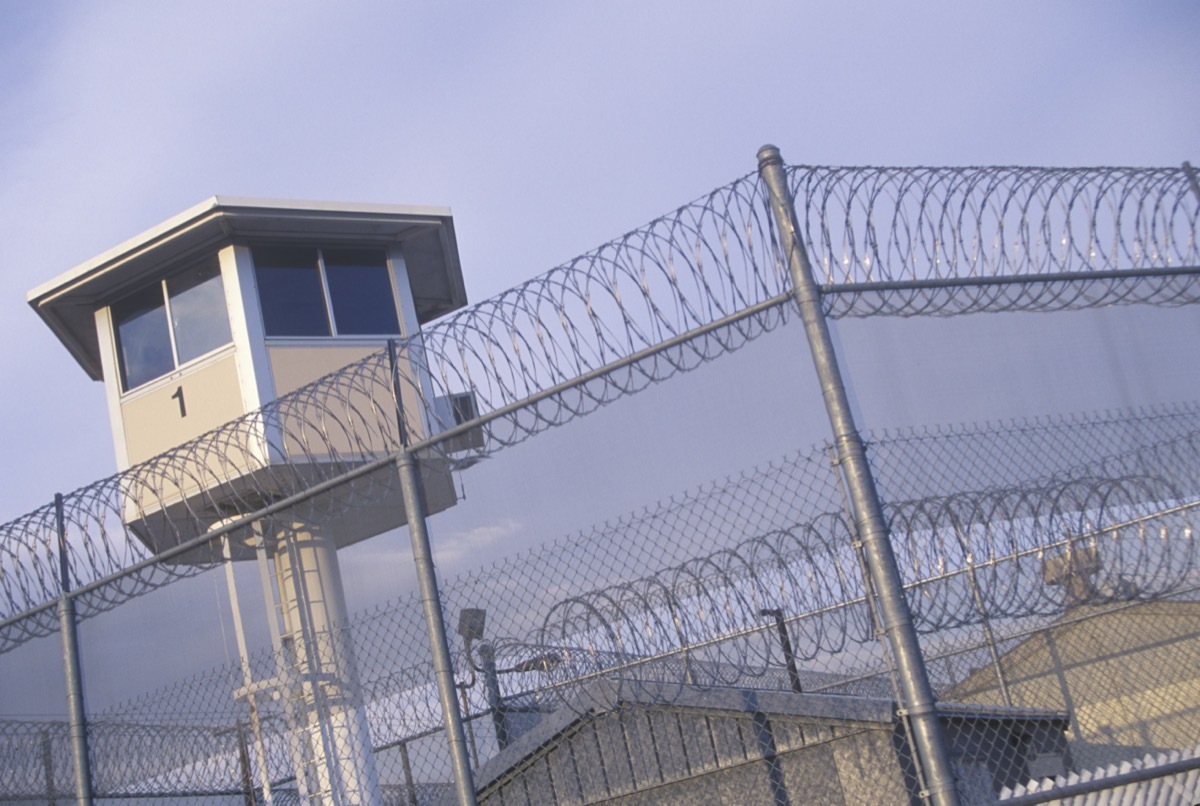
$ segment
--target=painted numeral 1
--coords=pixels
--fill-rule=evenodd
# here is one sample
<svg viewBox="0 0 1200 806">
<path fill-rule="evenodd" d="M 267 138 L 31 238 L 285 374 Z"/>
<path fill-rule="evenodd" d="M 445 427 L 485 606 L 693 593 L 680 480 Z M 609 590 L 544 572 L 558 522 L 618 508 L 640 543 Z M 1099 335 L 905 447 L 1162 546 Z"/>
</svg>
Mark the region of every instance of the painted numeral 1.
<svg viewBox="0 0 1200 806">
<path fill-rule="evenodd" d="M 186 418 L 187 414 L 185 401 L 182 386 L 179 386 L 171 398 L 178 400 L 180 414 L 181 418 Z"/>
</svg>

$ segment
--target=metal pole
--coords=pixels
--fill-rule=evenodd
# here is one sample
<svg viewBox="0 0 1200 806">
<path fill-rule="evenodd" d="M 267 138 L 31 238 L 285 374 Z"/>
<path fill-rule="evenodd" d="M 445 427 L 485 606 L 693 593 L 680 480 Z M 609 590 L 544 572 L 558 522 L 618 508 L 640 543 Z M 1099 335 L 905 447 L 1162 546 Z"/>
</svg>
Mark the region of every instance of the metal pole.
<svg viewBox="0 0 1200 806">
<path fill-rule="evenodd" d="M 55 494 L 55 511 L 60 570 L 60 587 L 59 614 L 67 690 L 69 729 L 73 763 L 76 800 L 80 806 L 91 806 L 92 798 L 86 716 L 84 706 L 81 668 L 74 602 L 70 595 L 69 568 L 63 498 L 61 494 Z"/>
<path fill-rule="evenodd" d="M 1012 708 L 1013 703 L 1004 671 L 1000 654 L 978 583 L 974 562 L 972 556 L 968 555 L 967 577 L 972 591 L 973 599 L 980 617 L 989 651 L 996 674 L 999 690 L 1005 706 Z"/>
<path fill-rule="evenodd" d="M 785 661 L 785 665 L 788 673 L 792 688 L 795 693 L 803 693 L 802 687 L 795 661 L 794 652 L 790 639 L 782 609 L 762 609 L 759 615 L 772 617 L 775 621 Z"/>
<path fill-rule="evenodd" d="M 472 718 L 469 706 L 469 696 L 468 691 L 469 687 L 461 684 L 458 687 L 461 699 L 463 719 L 470 744 L 471 757 L 473 766 L 478 768 L 479 762 L 477 743 L 471 719 Z"/>
<path fill-rule="evenodd" d="M 57 802 L 56 797 L 57 790 L 55 776 L 51 738 L 48 731 L 44 730 L 41 733 L 42 766 L 46 800 L 48 806 L 56 806 Z"/>
<path fill-rule="evenodd" d="M 459 806 L 476 806 L 475 789 L 462 718 L 458 705 L 449 644 L 441 609 L 440 598 L 426 519 L 426 511 L 419 474 L 419 460 L 404 446 L 396 461 L 420 594 L 428 632 L 441 709 L 446 721 L 445 727 Z M 407 447 L 408 441 L 398 370 L 398 360 L 395 341 L 388 341 L 388 351 L 396 409 L 400 444 Z"/>
<path fill-rule="evenodd" d="M 396 463 L 399 474 L 420 592 L 431 647 L 434 671 L 442 712 L 446 720 L 446 730 L 458 799 L 461 806 L 475 806 L 476 802 L 473 778 L 461 715 L 455 695 L 455 684 L 448 641 L 440 606 L 440 601 L 418 472 L 418 460 L 409 451 L 403 451 Z"/>
<path fill-rule="evenodd" d="M 498 746 L 500 750 L 505 749 L 510 742 L 498 679 L 498 673 L 495 661 L 495 651 L 491 644 L 484 643 L 479 645 L 478 649 L 486 699 L 491 713 Z"/>
<path fill-rule="evenodd" d="M 669 611 L 680 645 L 680 656 L 683 669 L 683 677 L 685 684 L 692 685 L 696 683 L 690 659 L 689 647 L 674 601 L 674 597 L 668 597 L 667 604 Z"/>
<path fill-rule="evenodd" d="M 272 806 L 273 802 L 265 743 L 256 695 L 253 691 L 254 681 L 240 608 L 240 602 L 237 590 L 232 558 L 232 552 L 229 535 L 225 535 L 221 541 L 232 618 L 242 671 L 244 687 L 259 764 L 263 800 L 268 806 Z M 239 719 L 238 724 L 239 743 L 245 744 L 245 737 Z M 251 769 L 247 749 L 246 768 Z"/>
<path fill-rule="evenodd" d="M 284 598 L 280 590 L 281 601 L 277 603 L 275 597 L 276 586 L 272 582 L 272 568 L 267 556 L 266 532 L 261 521 L 255 527 L 257 542 L 255 550 L 270 636 L 284 715 L 288 748 L 292 760 L 300 803 L 308 803 L 310 795 L 307 784 L 308 755 L 307 744 L 301 736 L 301 724 L 296 705 L 302 698 L 294 679 L 294 653 L 290 647 L 294 646 L 294 640 L 290 635 L 286 646 L 283 637 Z"/>
<path fill-rule="evenodd" d="M 1195 169 L 1187 160 L 1181 164 L 1188 179 L 1190 187 L 1200 202 L 1200 181 L 1198 181 Z"/>
<path fill-rule="evenodd" d="M 418 806 L 415 781 L 413 776 L 408 748 L 406 741 L 402 741 L 398 744 L 405 784 L 405 802 L 406 806 Z"/>
<path fill-rule="evenodd" d="M 901 694 L 901 711 L 912 727 L 916 753 L 925 772 L 929 798 L 940 806 L 950 806 L 959 802 L 946 742 L 940 725 L 931 688 L 871 471 L 852 415 L 829 329 L 821 305 L 821 295 L 800 236 L 782 157 L 776 146 L 767 145 L 758 150 L 759 172 L 769 192 L 771 206 L 794 286 L 794 293 L 805 328 L 832 429 L 837 453 L 845 478 L 866 564 L 877 596 L 882 627 L 896 662 Z"/>
<path fill-rule="evenodd" d="M 255 806 L 257 799 L 254 789 L 254 783 L 248 747 L 243 727 L 239 719 L 236 723 L 236 734 L 243 791 L 243 806 Z"/>
</svg>

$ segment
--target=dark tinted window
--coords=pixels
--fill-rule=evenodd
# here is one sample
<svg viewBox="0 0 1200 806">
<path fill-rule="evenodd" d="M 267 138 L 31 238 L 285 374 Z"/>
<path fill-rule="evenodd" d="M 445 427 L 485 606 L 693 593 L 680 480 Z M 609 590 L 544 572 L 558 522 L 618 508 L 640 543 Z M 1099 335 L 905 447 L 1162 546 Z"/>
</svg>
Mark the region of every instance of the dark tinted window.
<svg viewBox="0 0 1200 806">
<path fill-rule="evenodd" d="M 283 247 L 259 247 L 252 251 L 265 332 L 267 336 L 329 336 L 330 329 L 315 249 Z"/>
<path fill-rule="evenodd" d="M 123 387 L 129 390 L 172 371 L 175 367 L 161 283 L 157 283 L 111 306 L 118 347 L 119 368 Z"/>
<path fill-rule="evenodd" d="M 166 281 L 177 354 L 180 364 L 189 361 L 230 342 L 231 334 L 219 265 L 215 259 L 209 262 L 182 272 Z"/>
<path fill-rule="evenodd" d="M 355 249 L 325 249 L 323 254 L 336 332 L 341 335 L 391 335 L 400 333 L 395 301 L 385 255 L 382 251 Z"/>
</svg>

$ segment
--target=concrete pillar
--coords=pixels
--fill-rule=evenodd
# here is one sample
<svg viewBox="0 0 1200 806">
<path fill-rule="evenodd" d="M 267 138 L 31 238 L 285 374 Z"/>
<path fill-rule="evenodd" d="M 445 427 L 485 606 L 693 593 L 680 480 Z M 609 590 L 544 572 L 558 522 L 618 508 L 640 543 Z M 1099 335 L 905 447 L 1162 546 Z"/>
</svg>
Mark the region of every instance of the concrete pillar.
<svg viewBox="0 0 1200 806">
<path fill-rule="evenodd" d="M 306 747 L 307 767 L 304 771 L 311 803 L 334 806 L 382 803 L 380 789 L 350 636 L 347 630 L 348 615 L 334 540 L 298 523 L 281 531 L 274 553 L 282 619 L 284 651 L 290 654 L 296 681 L 292 694 L 298 730 Z"/>
</svg>

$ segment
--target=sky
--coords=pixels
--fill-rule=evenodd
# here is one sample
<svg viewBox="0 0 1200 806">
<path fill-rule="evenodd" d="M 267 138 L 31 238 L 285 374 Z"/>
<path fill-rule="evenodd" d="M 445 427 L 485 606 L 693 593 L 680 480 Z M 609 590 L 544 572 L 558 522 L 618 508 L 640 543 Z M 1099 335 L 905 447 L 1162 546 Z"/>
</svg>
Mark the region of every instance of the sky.
<svg viewBox="0 0 1200 806">
<path fill-rule="evenodd" d="M 758 147 L 774 142 L 790 163 L 841 165 L 1169 165 L 1200 161 L 1200 48 L 1200 4 L 1193 2 L 837 2 L 587 2 L 453 3 L 206 0 L 202 2 L 0 0 L 0 238 L 6 258 L 0 281 L 0 445 L 6 457 L 0 489 L 0 523 L 116 470 L 102 386 L 90 380 L 26 304 L 28 290 L 212 195 L 451 206 L 469 299 L 484 299 L 556 266 L 755 169 Z"/>
<path fill-rule="evenodd" d="M 451 206 L 470 298 L 483 299 L 576 256 L 755 168 L 757 147 L 771 141 L 793 163 L 844 165 L 1171 165 L 1200 160 L 1200 54 L 1194 46 L 1200 9 L 1196 3 L 934 2 L 921 4 L 768 2 L 409 3 L 405 2 L 69 2 L 0 0 L 0 218 L 7 265 L 0 277 L 1 444 L 12 458 L 0 496 L 0 521 L 115 470 L 101 385 L 89 380 L 25 303 L 28 290 L 213 194 Z"/>
</svg>

